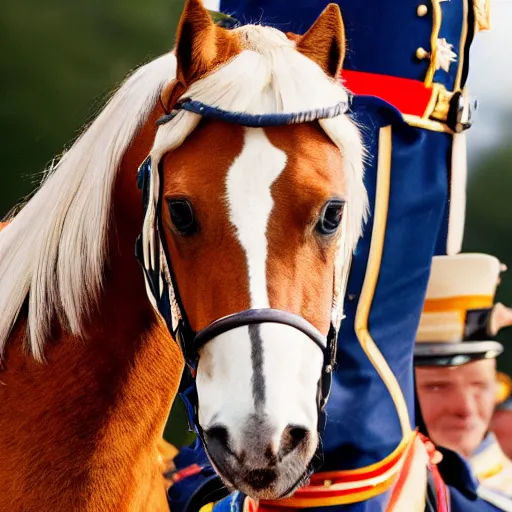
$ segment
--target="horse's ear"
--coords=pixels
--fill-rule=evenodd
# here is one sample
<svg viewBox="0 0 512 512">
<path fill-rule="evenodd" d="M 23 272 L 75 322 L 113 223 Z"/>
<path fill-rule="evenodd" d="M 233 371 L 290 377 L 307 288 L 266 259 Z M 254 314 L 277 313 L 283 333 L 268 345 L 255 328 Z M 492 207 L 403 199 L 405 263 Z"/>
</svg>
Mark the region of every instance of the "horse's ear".
<svg viewBox="0 0 512 512">
<path fill-rule="evenodd" d="M 176 38 L 175 53 L 177 61 L 176 79 L 163 90 L 161 96 L 162 102 L 165 108 L 170 110 L 178 99 L 193 82 L 201 78 L 214 68 L 237 53 L 236 41 L 229 31 L 216 25 L 212 19 L 210 13 L 205 9 L 202 0 L 186 0 L 185 5 L 178 26 Z"/>
<path fill-rule="evenodd" d="M 297 50 L 315 62 L 329 75 L 333 77 L 337 77 L 341 69 L 345 54 L 345 33 L 344 26 L 340 10 L 338 5 L 331 3 L 325 9 L 307 32 L 297 40 L 296 47 Z"/>
<path fill-rule="evenodd" d="M 177 79 L 185 85 L 189 85 L 193 81 L 207 72 L 216 55 L 216 27 L 208 12 L 203 5 L 202 0 L 187 0 L 179 22 L 176 39 Z"/>
</svg>

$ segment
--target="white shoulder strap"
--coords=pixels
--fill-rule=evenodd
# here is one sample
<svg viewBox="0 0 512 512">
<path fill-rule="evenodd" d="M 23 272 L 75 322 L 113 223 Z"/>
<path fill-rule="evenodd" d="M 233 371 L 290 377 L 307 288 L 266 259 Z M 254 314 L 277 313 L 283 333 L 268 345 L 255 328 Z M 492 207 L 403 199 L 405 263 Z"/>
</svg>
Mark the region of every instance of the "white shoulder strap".
<svg viewBox="0 0 512 512">
<path fill-rule="evenodd" d="M 477 493 L 479 497 L 502 510 L 505 512 L 512 512 L 512 500 L 503 495 L 483 486 L 478 486 Z"/>
</svg>

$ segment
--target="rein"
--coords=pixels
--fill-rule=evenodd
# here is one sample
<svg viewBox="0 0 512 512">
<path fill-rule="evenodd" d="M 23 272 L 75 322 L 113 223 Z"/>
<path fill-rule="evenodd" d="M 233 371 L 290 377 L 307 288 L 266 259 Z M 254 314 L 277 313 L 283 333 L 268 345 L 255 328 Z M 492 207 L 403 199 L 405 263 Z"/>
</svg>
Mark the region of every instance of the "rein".
<svg viewBox="0 0 512 512">
<path fill-rule="evenodd" d="M 142 191 L 144 215 L 144 227 L 136 241 L 135 254 L 143 269 L 148 295 L 153 306 L 164 320 L 170 332 L 180 347 L 192 377 L 195 373 L 201 348 L 218 335 L 236 328 L 253 324 L 272 323 L 284 324 L 300 331 L 315 343 L 323 353 L 324 361 L 318 388 L 318 433 L 322 434 L 325 423 L 325 408 L 330 391 L 332 375 L 336 354 L 336 346 L 342 302 L 339 298 L 342 287 L 341 270 L 335 263 L 332 312 L 330 329 L 326 337 L 309 322 L 300 316 L 283 310 L 269 308 L 244 310 L 216 320 L 197 333 L 190 327 L 177 287 L 171 260 L 161 237 L 163 231 L 159 211 L 162 193 L 159 166 L 152 166 L 151 157 L 147 157 L 139 168 L 137 178 L 138 186 Z M 293 113 L 255 114 L 228 111 L 190 99 L 186 99 L 177 104 L 171 113 L 158 120 L 157 124 L 162 125 L 172 120 L 182 109 L 206 118 L 219 120 L 247 127 L 269 127 L 303 123 L 332 118 L 346 113 L 349 108 L 349 102 L 340 102 L 330 107 Z M 207 449 L 198 419 L 198 400 L 194 379 L 192 385 L 181 394 L 188 411 L 189 424 L 198 435 Z M 320 441 L 317 452 L 299 483 L 313 473 L 322 459 L 322 450 Z"/>
</svg>

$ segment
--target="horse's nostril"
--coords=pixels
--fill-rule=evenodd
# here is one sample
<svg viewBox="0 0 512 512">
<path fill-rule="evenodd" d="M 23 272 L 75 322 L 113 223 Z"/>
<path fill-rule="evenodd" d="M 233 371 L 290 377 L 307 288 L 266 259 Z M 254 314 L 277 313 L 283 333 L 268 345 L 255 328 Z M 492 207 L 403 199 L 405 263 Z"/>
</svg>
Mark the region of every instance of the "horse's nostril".
<svg viewBox="0 0 512 512">
<path fill-rule="evenodd" d="M 216 443 L 222 447 L 227 449 L 229 446 L 229 436 L 228 432 L 226 428 L 221 426 L 214 426 L 205 431 L 205 437 L 208 443 Z"/>
<path fill-rule="evenodd" d="M 257 469 L 249 472 L 245 479 L 246 481 L 253 489 L 258 490 L 264 489 L 272 484 L 276 478 L 277 475 L 275 471 L 271 469 Z"/>
<path fill-rule="evenodd" d="M 285 456 L 293 451 L 302 444 L 309 438 L 309 431 L 305 428 L 298 426 L 289 425 L 283 433 L 281 440 L 281 444 L 279 454 L 281 458 Z"/>
<path fill-rule="evenodd" d="M 288 434 L 290 437 L 294 445 L 296 446 L 302 442 L 302 441 L 308 437 L 308 430 L 302 427 L 298 427 L 297 426 L 293 427 L 288 427 Z"/>
</svg>

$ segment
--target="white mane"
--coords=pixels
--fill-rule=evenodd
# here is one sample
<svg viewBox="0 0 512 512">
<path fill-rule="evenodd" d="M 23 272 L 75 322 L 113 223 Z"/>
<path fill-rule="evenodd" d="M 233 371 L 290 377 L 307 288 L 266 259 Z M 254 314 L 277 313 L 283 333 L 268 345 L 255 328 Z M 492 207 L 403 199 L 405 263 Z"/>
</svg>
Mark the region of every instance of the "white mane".
<svg viewBox="0 0 512 512">
<path fill-rule="evenodd" d="M 106 242 L 113 184 L 123 156 L 136 132 L 153 108 L 163 85 L 175 76 L 176 63 L 174 55 L 167 54 L 142 67 L 129 77 L 92 124 L 63 156 L 35 195 L 0 234 L 0 355 L 4 352 L 7 339 L 22 306 L 28 296 L 28 338 L 30 350 L 36 359 L 43 360 L 44 342 L 48 336 L 52 319 L 57 315 L 73 334 L 80 335 L 82 320 L 87 313 L 89 302 L 97 298 L 101 289 L 103 268 L 106 257 Z"/>
<path fill-rule="evenodd" d="M 123 86 L 92 125 L 64 156 L 38 192 L 0 235 L 0 355 L 24 301 L 29 295 L 28 332 L 30 349 L 37 359 L 43 359 L 44 341 L 48 334 L 51 321 L 56 313 L 72 333 L 79 335 L 89 301 L 97 299 L 101 289 L 112 188 L 117 168 L 137 128 L 153 107 L 161 87 L 175 75 L 175 58 L 168 54 L 139 69 Z M 245 45 L 244 51 L 220 68 L 192 85 L 186 92 L 187 97 L 227 110 L 251 113 L 286 113 L 329 107 L 348 99 L 346 90 L 337 82 L 328 78 L 317 65 L 295 50 L 295 44 L 277 30 L 259 26 L 246 26 L 234 30 L 240 33 Z M 347 218 L 344 253 L 351 253 L 357 243 L 367 206 L 367 197 L 363 182 L 363 148 L 357 126 L 346 115 L 320 121 L 320 125 L 342 152 L 348 188 Z M 151 153 L 154 168 L 164 154 L 180 145 L 199 123 L 199 115 L 182 111 L 171 122 L 159 127 Z"/>
</svg>

